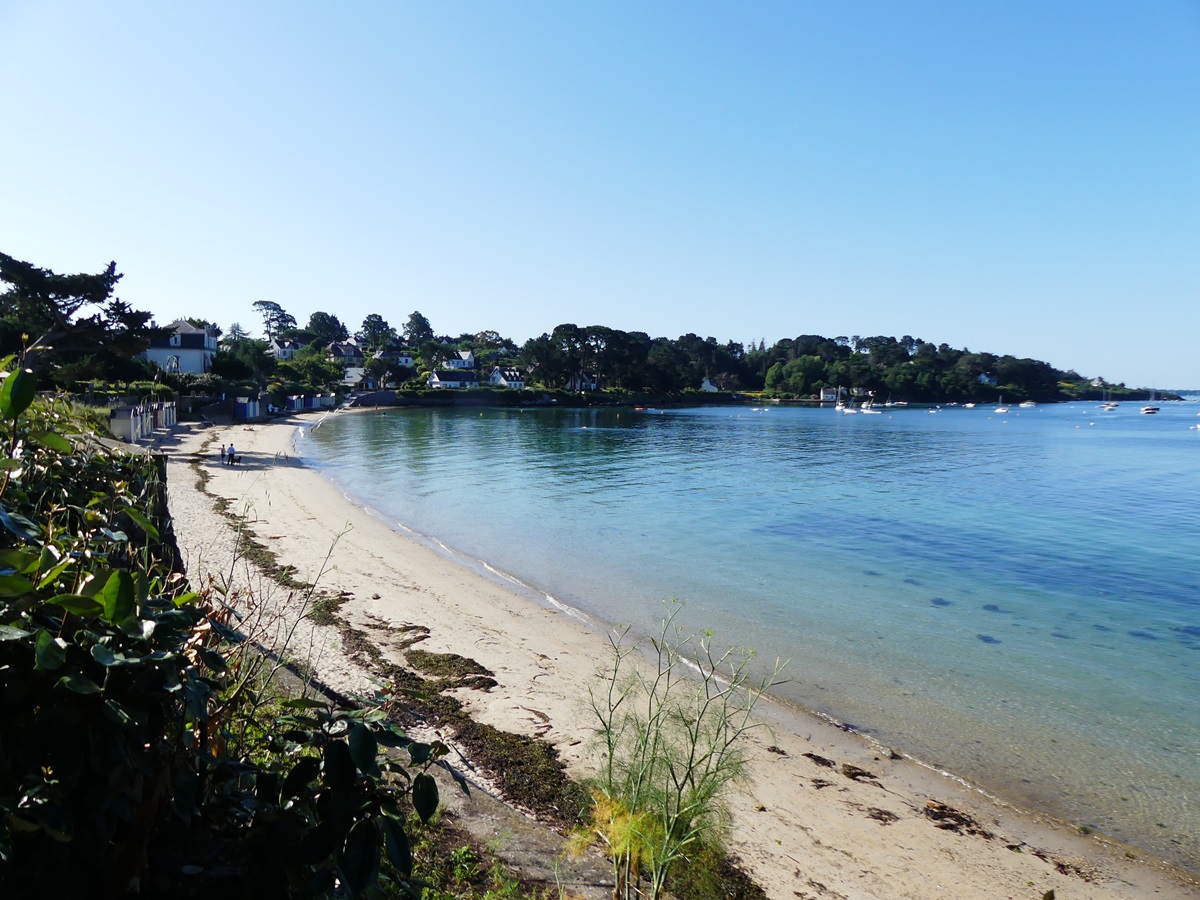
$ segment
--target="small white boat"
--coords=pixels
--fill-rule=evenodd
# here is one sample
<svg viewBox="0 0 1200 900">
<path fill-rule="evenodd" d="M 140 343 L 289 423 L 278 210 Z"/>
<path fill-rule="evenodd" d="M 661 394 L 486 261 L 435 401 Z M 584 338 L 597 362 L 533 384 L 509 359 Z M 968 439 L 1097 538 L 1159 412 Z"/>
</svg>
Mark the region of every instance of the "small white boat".
<svg viewBox="0 0 1200 900">
<path fill-rule="evenodd" d="M 1157 414 L 1161 408 L 1156 403 L 1156 391 L 1151 391 L 1151 397 L 1147 405 L 1143 406 L 1140 410 L 1141 414 Z"/>
<path fill-rule="evenodd" d="M 1026 400 L 1020 403 L 1019 406 L 1021 408 L 1034 408 L 1038 405 L 1033 401 Z"/>
<path fill-rule="evenodd" d="M 1010 408 L 1003 404 L 1003 398 L 1001 394 L 998 401 L 998 405 L 994 411 L 999 414 L 1006 414 L 1010 412 Z"/>
<path fill-rule="evenodd" d="M 967 409 L 974 409 L 977 405 L 973 402 L 968 402 L 963 404 L 963 407 Z"/>
</svg>

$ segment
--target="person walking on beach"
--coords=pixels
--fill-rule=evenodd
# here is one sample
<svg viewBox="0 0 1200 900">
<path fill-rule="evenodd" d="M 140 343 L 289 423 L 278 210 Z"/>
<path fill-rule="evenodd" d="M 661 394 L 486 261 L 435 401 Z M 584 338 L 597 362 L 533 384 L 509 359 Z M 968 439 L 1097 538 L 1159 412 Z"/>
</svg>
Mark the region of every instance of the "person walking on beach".
<svg viewBox="0 0 1200 900">
<path fill-rule="evenodd" d="M 233 465 L 235 461 L 235 448 L 232 442 L 228 445 L 227 454 L 227 461 L 229 465 Z"/>
<path fill-rule="evenodd" d="M 219 458 L 221 463 L 225 465 L 226 459 L 226 448 L 225 444 L 221 444 L 220 453 Z"/>
</svg>

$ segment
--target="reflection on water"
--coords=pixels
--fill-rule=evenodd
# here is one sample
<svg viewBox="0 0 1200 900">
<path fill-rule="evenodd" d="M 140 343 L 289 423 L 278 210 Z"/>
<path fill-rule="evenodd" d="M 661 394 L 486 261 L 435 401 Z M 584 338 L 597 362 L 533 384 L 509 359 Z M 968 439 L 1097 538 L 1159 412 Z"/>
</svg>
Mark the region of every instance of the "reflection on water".
<svg viewBox="0 0 1200 900">
<path fill-rule="evenodd" d="M 392 518 L 508 572 L 597 618 L 651 629 L 663 598 L 682 597 L 692 627 L 710 627 L 771 657 L 792 659 L 787 697 L 870 729 L 882 739 L 999 790 L 1081 820 L 1193 866 L 1200 864 L 1200 797 L 1200 509 L 1200 469 L 1193 408 L 1166 405 L 1159 417 L 1139 417 L 1134 409 L 1111 414 L 1080 405 L 1047 407 L 1001 418 L 986 410 L 903 411 L 881 416 L 841 416 L 831 410 L 713 408 L 652 414 L 623 410 L 417 410 L 335 416 L 308 437 L 309 451 L 340 483 Z"/>
</svg>

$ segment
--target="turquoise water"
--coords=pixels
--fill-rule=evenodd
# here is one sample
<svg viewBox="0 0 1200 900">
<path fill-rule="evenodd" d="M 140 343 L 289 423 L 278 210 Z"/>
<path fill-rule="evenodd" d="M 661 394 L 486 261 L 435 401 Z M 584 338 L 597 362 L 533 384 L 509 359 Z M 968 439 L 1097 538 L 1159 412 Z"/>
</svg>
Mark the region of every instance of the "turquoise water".
<svg viewBox="0 0 1200 900">
<path fill-rule="evenodd" d="M 991 409 L 889 410 L 879 417 L 786 407 L 654 410 L 405 410 L 332 416 L 304 434 L 303 453 L 378 514 L 517 578 L 536 592 L 602 620 L 652 631 L 664 599 L 681 597 L 689 624 L 790 664 L 781 696 L 844 721 L 882 741 L 998 794 L 1080 821 L 1194 868 L 1200 868 L 1200 435 L 1197 403 L 1165 403 L 1159 416 L 1143 416 L 1129 403 L 1107 414 L 1096 404 L 1053 405 L 998 415 Z"/>
</svg>

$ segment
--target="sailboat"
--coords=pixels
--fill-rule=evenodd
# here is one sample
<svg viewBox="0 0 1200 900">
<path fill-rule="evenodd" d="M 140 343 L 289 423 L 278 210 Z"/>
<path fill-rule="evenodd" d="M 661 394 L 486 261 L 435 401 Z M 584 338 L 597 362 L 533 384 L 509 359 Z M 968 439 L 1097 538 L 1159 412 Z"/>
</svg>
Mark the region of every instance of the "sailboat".
<svg viewBox="0 0 1200 900">
<path fill-rule="evenodd" d="M 998 401 L 999 404 L 994 411 L 1000 414 L 1006 414 L 1010 412 L 1009 407 L 1003 405 L 1003 396 L 1001 394 Z"/>
<path fill-rule="evenodd" d="M 1152 390 L 1150 399 L 1147 405 L 1143 406 L 1140 411 L 1143 414 L 1158 414 L 1160 407 L 1156 405 L 1156 391 Z"/>
<path fill-rule="evenodd" d="M 1105 388 L 1103 392 L 1103 400 L 1101 410 L 1104 411 L 1112 411 L 1118 408 L 1119 404 L 1111 399 L 1107 388 Z"/>
</svg>

